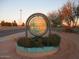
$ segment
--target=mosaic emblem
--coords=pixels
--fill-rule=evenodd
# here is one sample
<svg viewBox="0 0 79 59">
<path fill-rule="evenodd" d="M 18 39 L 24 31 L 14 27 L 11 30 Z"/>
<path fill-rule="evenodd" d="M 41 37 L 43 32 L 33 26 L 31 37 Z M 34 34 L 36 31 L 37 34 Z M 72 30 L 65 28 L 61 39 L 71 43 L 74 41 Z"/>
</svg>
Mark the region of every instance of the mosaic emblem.
<svg viewBox="0 0 79 59">
<path fill-rule="evenodd" d="M 38 13 L 36 13 L 32 15 L 28 18 L 27 22 L 28 28 L 28 29 L 31 34 L 35 36 L 41 36 L 45 34 L 48 28 L 48 19 L 44 14 Z"/>
</svg>

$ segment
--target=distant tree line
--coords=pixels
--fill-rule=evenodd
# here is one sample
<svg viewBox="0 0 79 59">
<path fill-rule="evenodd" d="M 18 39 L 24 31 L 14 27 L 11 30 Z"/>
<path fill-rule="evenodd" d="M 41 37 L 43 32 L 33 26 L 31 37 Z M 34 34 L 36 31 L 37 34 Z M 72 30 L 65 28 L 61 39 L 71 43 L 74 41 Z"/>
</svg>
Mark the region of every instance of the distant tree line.
<svg viewBox="0 0 79 59">
<path fill-rule="evenodd" d="M 0 25 L 3 26 L 18 26 L 17 22 L 14 20 L 12 23 L 10 22 L 1 21 Z M 22 23 L 22 27 L 23 26 L 26 24 Z"/>
<path fill-rule="evenodd" d="M 15 20 L 11 23 L 12 22 L 9 22 L 1 21 L 0 25 L 3 26 L 17 26 L 17 24 Z"/>
</svg>

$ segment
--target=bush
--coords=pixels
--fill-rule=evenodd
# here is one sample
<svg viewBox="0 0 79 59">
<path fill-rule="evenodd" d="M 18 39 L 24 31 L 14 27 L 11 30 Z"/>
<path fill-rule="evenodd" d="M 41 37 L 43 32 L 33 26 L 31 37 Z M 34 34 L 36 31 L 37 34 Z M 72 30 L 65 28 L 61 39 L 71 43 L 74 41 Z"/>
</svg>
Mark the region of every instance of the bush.
<svg viewBox="0 0 79 59">
<path fill-rule="evenodd" d="M 19 39 L 17 43 L 19 46 L 29 47 L 33 47 L 31 45 L 31 40 L 29 39 L 25 39 L 25 37 L 23 37 Z"/>
<path fill-rule="evenodd" d="M 56 34 L 52 34 L 50 37 L 49 41 L 50 43 L 49 44 L 53 46 L 59 46 L 61 37 L 60 36 Z"/>
<path fill-rule="evenodd" d="M 37 37 L 29 38 L 25 39 L 24 37 L 20 38 L 17 43 L 19 46 L 22 46 L 30 48 L 35 47 L 41 47 L 48 46 L 52 46 L 56 47 L 60 45 L 60 41 L 61 37 L 60 36 L 56 34 L 53 34 L 49 37 Z"/>
</svg>

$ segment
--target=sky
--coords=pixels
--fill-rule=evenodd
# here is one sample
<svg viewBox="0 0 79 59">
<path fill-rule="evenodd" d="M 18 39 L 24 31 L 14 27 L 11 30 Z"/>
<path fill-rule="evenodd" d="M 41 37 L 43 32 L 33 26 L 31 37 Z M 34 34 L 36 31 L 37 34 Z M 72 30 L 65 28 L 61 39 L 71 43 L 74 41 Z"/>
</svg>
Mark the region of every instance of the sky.
<svg viewBox="0 0 79 59">
<path fill-rule="evenodd" d="M 68 0 L 0 0 L 0 21 L 4 20 L 7 21 L 11 22 L 15 20 L 17 20 L 15 21 L 19 24 L 23 22 L 26 22 L 27 19 L 31 14 L 36 13 L 43 13 L 47 15 L 49 12 L 56 11 L 64 5 L 67 1 Z M 20 19 L 20 8 L 22 11 L 22 19 Z"/>
</svg>

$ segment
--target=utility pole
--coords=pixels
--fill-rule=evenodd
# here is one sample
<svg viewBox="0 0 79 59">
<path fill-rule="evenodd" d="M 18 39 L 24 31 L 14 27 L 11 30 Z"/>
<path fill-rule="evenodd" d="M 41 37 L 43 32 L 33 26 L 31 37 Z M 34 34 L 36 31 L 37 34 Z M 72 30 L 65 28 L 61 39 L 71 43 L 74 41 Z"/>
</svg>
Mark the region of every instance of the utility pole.
<svg viewBox="0 0 79 59">
<path fill-rule="evenodd" d="M 22 9 L 20 9 L 20 24 L 22 24 Z"/>
</svg>

